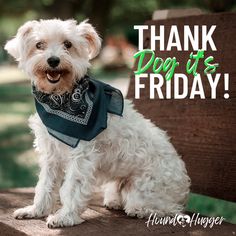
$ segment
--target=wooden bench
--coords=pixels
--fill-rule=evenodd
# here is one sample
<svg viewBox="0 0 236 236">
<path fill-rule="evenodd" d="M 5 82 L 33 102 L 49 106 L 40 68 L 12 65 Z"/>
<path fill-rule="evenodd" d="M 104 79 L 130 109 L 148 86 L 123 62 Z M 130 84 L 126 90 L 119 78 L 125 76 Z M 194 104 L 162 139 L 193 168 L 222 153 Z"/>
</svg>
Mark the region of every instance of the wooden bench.
<svg viewBox="0 0 236 236">
<path fill-rule="evenodd" d="M 80 225 L 68 228 L 56 229 L 48 229 L 46 225 L 45 219 L 19 220 L 15 220 L 12 215 L 13 211 L 18 208 L 23 207 L 27 205 L 32 204 L 34 195 L 33 188 L 28 188 L 24 189 L 11 189 L 3 191 L 0 191 L 0 236 L 15 236 L 32 235 L 36 236 L 63 235 L 73 236 L 77 235 L 86 236 L 94 236 L 92 235 L 103 236 L 105 235 L 110 236 L 132 235 L 147 236 L 166 235 L 181 236 L 186 235 L 203 236 L 226 236 L 233 235 L 236 230 L 234 225 L 226 223 L 220 226 L 215 226 L 212 228 L 207 227 L 205 229 L 200 225 L 189 227 L 190 226 L 183 227 L 179 225 L 175 226 L 165 225 L 166 226 L 156 225 L 147 227 L 145 223 L 146 220 L 128 217 L 123 211 L 108 210 L 102 206 L 102 200 L 99 194 L 96 195 L 89 208 L 83 215 L 83 217 L 86 221 Z"/>
<path fill-rule="evenodd" d="M 192 192 L 203 194 L 231 201 L 236 201 L 236 161 L 235 157 L 236 151 L 236 108 L 235 97 L 236 87 L 235 83 L 236 79 L 236 71 L 235 66 L 236 50 L 235 46 L 236 38 L 236 27 L 235 29 L 236 16 L 235 12 L 230 14 L 219 14 L 185 17 L 181 18 L 147 22 L 148 25 L 155 24 L 156 26 L 163 24 L 168 27 L 174 24 L 183 25 L 206 24 L 208 25 L 217 24 L 217 28 L 215 39 L 219 51 L 213 53 L 215 58 L 221 65 L 220 71 L 230 73 L 231 78 L 230 83 L 230 99 L 226 101 L 222 99 L 212 100 L 208 99 L 204 100 L 191 100 L 187 99 L 181 100 L 161 100 L 157 99 L 150 101 L 147 94 L 143 94 L 140 100 L 134 100 L 136 108 L 160 127 L 168 131 L 177 150 L 182 155 L 187 167 L 190 176 L 192 180 Z M 160 235 L 166 235 L 223 236 L 236 235 L 236 226 L 225 222 L 221 226 L 217 226 L 204 228 L 198 225 L 190 227 L 163 225 L 146 226 L 145 220 L 127 217 L 123 211 L 108 210 L 103 207 L 100 194 L 96 195 L 91 203 L 89 209 L 82 215 L 86 220 L 83 224 L 74 227 L 62 229 L 48 229 L 45 223 L 45 219 L 21 220 L 17 220 L 13 219 L 12 214 L 15 209 L 31 204 L 33 200 L 33 189 L 12 189 L 0 191 L 0 236 L 31 235 L 80 235 L 85 236 L 98 235 L 145 235 L 149 236 Z M 185 52 L 180 54 L 177 52 L 161 52 L 162 57 L 175 56 L 184 60 L 189 53 Z M 134 75 L 132 75 L 128 95 L 129 99 L 134 97 Z M 145 44 L 148 49 L 150 40 L 147 32 L 145 36 Z M 184 70 L 180 66 L 179 71 Z M 222 96 L 223 90 L 220 93 Z M 157 54 L 161 53 L 156 51 Z"/>
<path fill-rule="evenodd" d="M 210 87 L 208 82 L 203 73 L 204 69 L 204 64 L 200 62 L 198 71 L 201 75 L 205 91 L 206 99 L 201 99 L 197 98 L 193 99 L 149 99 L 149 79 L 142 79 L 146 89 L 141 92 L 140 99 L 135 99 L 134 102 L 137 109 L 139 111 L 161 128 L 168 131 L 174 145 L 183 158 L 187 166 L 188 171 L 192 181 L 192 192 L 198 193 L 230 201 L 236 201 L 236 67 L 235 63 L 236 57 L 236 44 L 232 43 L 236 41 L 236 30 L 235 26 L 236 18 L 236 13 L 226 13 L 222 14 L 212 14 L 197 16 L 191 16 L 174 19 L 156 20 L 146 22 L 147 25 L 154 25 L 157 27 L 164 24 L 166 36 L 172 25 L 178 25 L 180 40 L 183 39 L 183 26 L 188 25 L 193 27 L 193 25 L 218 25 L 214 33 L 214 41 L 217 47 L 217 51 L 206 50 L 205 56 L 214 56 L 216 62 L 220 65 L 216 73 L 229 73 L 230 77 L 230 82 L 229 87 L 230 99 L 224 100 L 224 81 L 222 78 L 217 87 L 217 100 L 210 99 Z M 176 68 L 176 73 L 185 73 L 185 63 L 189 57 L 191 50 L 187 51 L 159 51 L 158 48 L 155 52 L 157 56 L 164 58 L 175 56 L 180 63 L 180 66 Z M 134 74 L 132 74 L 128 97 L 133 99 L 135 94 L 134 78 Z M 146 29 L 144 37 L 145 48 L 150 48 L 150 32 Z M 189 79 L 189 88 L 191 87 L 193 79 Z M 165 95 L 165 85 L 162 90 Z M 151 73 L 150 69 L 147 73 Z"/>
</svg>

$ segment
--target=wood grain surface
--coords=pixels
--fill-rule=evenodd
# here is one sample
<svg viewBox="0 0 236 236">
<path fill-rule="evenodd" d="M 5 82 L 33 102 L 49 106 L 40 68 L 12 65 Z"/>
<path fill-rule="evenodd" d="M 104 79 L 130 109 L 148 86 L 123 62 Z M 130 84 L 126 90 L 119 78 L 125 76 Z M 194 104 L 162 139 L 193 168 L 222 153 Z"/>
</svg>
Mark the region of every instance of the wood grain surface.
<svg viewBox="0 0 236 236">
<path fill-rule="evenodd" d="M 231 201 L 236 201 L 236 66 L 235 62 L 236 56 L 236 20 L 236 13 L 226 13 L 222 14 L 213 14 L 155 21 L 149 21 L 145 24 L 158 26 L 165 25 L 165 32 L 166 40 L 168 40 L 168 35 L 171 25 L 177 25 L 178 27 L 181 40 L 183 40 L 183 26 L 188 24 L 191 28 L 194 25 L 207 25 L 208 29 L 212 25 L 217 25 L 213 38 L 218 51 L 207 50 L 206 56 L 214 56 L 216 62 L 220 64 L 217 73 L 230 73 L 230 99 L 224 99 L 224 81 L 220 80 L 217 90 L 217 100 L 210 99 L 210 89 L 209 84 L 206 78 L 203 74 L 203 63 L 201 63 L 198 72 L 202 75 L 206 97 L 204 100 L 198 98 L 191 100 L 188 98 L 180 100 L 172 99 L 149 99 L 149 79 L 142 79 L 142 83 L 145 83 L 146 89 L 141 90 L 141 99 L 134 99 L 135 89 L 134 73 L 131 76 L 131 81 L 128 93 L 128 98 L 133 99 L 136 109 L 142 113 L 145 117 L 150 119 L 158 126 L 166 130 L 171 137 L 172 141 L 178 152 L 183 158 L 186 163 L 187 169 L 192 181 L 192 192 L 203 194 Z M 185 74 L 185 65 L 191 51 L 160 51 L 156 49 L 156 56 L 164 58 L 175 56 L 181 64 L 177 68 L 176 72 Z M 150 32 L 146 29 L 144 38 L 145 48 L 150 48 Z M 192 83 L 192 78 L 189 78 L 189 89 Z M 137 65 L 135 65 L 133 70 L 136 71 Z M 152 73 L 150 69 L 147 73 Z M 165 92 L 165 85 L 163 89 Z"/>
<path fill-rule="evenodd" d="M 200 225 L 189 227 L 190 226 L 183 227 L 179 225 L 178 226 L 164 225 L 155 225 L 148 228 L 144 222 L 147 220 L 128 217 L 123 211 L 112 210 L 108 210 L 102 206 L 102 198 L 101 194 L 97 193 L 92 200 L 88 209 L 83 213 L 82 218 L 85 219 L 85 222 L 77 226 L 65 228 L 51 229 L 47 228 L 45 218 L 28 220 L 17 220 L 13 218 L 12 214 L 15 209 L 31 204 L 32 204 L 34 193 L 32 188 L 27 189 L 12 189 L 0 191 L 0 236 L 21 236 L 25 235 L 44 236 L 56 235 L 79 236 L 136 236 L 134 235 L 143 236 L 170 235 L 175 236 L 191 235 L 198 236 L 214 236 L 218 235 L 223 236 L 235 235 L 235 225 L 224 223 L 222 225 L 204 228 Z"/>
</svg>

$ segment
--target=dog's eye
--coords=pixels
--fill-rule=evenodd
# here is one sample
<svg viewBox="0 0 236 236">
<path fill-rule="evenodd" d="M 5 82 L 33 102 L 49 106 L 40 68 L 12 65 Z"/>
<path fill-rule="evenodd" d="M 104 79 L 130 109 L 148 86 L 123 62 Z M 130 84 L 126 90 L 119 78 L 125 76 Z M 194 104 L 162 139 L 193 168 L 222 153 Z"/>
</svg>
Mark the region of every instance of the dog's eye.
<svg viewBox="0 0 236 236">
<path fill-rule="evenodd" d="M 39 49 L 43 49 L 44 43 L 43 42 L 39 42 L 37 43 L 36 44 L 36 48 Z"/>
<path fill-rule="evenodd" d="M 72 47 L 72 43 L 70 41 L 66 40 L 65 42 L 64 40 L 64 46 L 68 49 Z"/>
</svg>

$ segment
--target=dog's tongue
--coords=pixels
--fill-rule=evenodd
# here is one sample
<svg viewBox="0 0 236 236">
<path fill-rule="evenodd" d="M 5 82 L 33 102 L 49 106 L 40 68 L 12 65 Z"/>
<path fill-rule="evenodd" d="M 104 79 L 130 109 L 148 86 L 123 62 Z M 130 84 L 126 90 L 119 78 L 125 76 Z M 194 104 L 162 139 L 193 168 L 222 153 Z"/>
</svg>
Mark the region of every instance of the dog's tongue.
<svg viewBox="0 0 236 236">
<path fill-rule="evenodd" d="M 53 80 L 58 80 L 60 78 L 61 74 L 57 71 L 48 71 L 47 74 L 48 79 Z"/>
<path fill-rule="evenodd" d="M 47 72 L 52 78 L 53 76 L 53 78 L 58 76 L 59 75 L 61 74 L 57 71 L 49 71 Z"/>
</svg>

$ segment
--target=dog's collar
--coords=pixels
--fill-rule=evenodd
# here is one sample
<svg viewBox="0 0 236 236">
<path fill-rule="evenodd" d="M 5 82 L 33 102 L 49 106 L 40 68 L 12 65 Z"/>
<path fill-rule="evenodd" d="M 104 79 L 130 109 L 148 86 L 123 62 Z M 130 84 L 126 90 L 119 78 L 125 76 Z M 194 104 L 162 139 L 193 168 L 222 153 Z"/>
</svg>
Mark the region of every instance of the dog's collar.
<svg viewBox="0 0 236 236">
<path fill-rule="evenodd" d="M 34 96 L 36 109 L 43 123 L 46 127 L 49 133 L 53 136 L 71 147 L 76 147 L 80 140 L 89 141 L 95 137 L 107 127 L 107 112 L 121 116 L 123 112 L 123 97 L 121 91 L 107 84 L 91 78 L 87 76 L 75 83 L 72 93 L 65 93 L 61 95 L 48 94 L 38 91 L 36 87 L 32 84 L 32 92 Z"/>
</svg>

